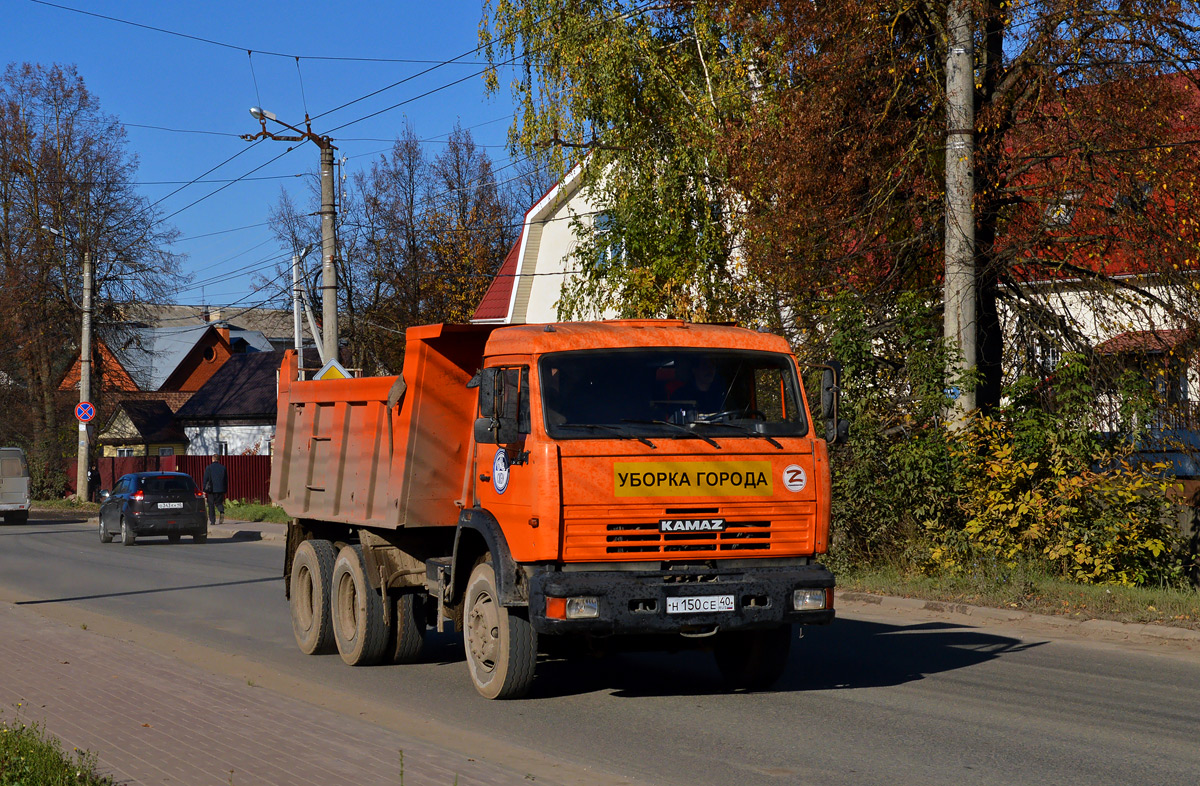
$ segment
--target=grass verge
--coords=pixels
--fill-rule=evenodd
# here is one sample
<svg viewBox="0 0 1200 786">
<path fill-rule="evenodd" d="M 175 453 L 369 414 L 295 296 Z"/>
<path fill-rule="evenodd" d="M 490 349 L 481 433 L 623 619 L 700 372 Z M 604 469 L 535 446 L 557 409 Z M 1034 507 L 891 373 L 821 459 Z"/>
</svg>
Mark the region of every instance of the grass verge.
<svg viewBox="0 0 1200 786">
<path fill-rule="evenodd" d="M 81 786 L 113 786 L 113 779 L 95 774 L 96 758 L 94 753 L 76 750 L 73 754 L 64 753 L 58 740 L 44 732 L 39 724 L 32 725 L 0 719 L 0 786 Z"/>
<path fill-rule="evenodd" d="M 85 502 L 80 502 L 72 497 L 71 498 L 42 500 L 31 500 L 31 509 L 38 510 L 71 511 L 75 511 L 83 513 L 97 513 L 99 509 L 99 503 Z"/>
<path fill-rule="evenodd" d="M 242 502 L 234 500 L 226 500 L 226 515 L 229 519 L 251 522 L 289 523 L 290 518 L 281 508 L 275 505 L 258 503 Z"/>
<path fill-rule="evenodd" d="M 1083 585 L 1048 576 L 1033 569 L 1019 568 L 960 576 L 932 576 L 916 575 L 892 568 L 845 570 L 837 575 L 840 590 L 961 603 L 997 608 L 1009 608 L 1031 613 L 1066 616 L 1078 619 L 1103 619 L 1132 623 L 1160 624 L 1200 630 L 1200 594 L 1194 589 L 1160 588 L 1136 588 L 1108 585 Z"/>
</svg>

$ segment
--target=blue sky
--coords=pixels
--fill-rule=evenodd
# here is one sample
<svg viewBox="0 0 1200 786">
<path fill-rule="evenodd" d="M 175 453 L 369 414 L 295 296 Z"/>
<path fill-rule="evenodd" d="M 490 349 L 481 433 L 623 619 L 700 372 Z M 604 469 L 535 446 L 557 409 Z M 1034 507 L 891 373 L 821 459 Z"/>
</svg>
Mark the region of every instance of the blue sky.
<svg viewBox="0 0 1200 786">
<path fill-rule="evenodd" d="M 251 305 L 290 284 L 290 275 L 258 293 L 251 287 L 256 278 L 273 277 L 290 252 L 274 240 L 265 222 L 283 187 L 304 204 L 308 194 L 300 174 L 316 171 L 319 152 L 315 144 L 264 141 L 253 147 L 237 136 L 260 130 L 247 109 L 258 104 L 300 128 L 306 111 L 314 117 L 475 49 L 481 13 L 480 0 L 366 1 L 346 3 L 262 0 L 51 0 L 53 6 L 25 0 L 4 0 L 4 24 L 0 25 L 0 61 L 74 64 L 105 112 L 127 124 L 127 149 L 139 158 L 139 191 L 158 206 L 182 235 L 174 250 L 187 254 L 182 268 L 195 279 L 188 289 L 162 297 L 164 302 Z M 313 132 L 332 135 L 347 175 L 368 166 L 373 156 L 387 150 L 407 119 L 433 156 L 457 121 L 469 129 L 500 167 L 509 161 L 504 144 L 512 110 L 507 89 L 495 97 L 486 96 L 481 75 L 482 55 L 474 53 L 313 121 Z M 86 15 L 56 5 L 231 45 L 227 47 Z M 435 62 L 374 62 L 319 59 L 333 57 L 401 59 Z M 169 194 L 237 153 L 242 153 L 198 182 Z M 195 201 L 262 166 L 250 176 L 189 207 Z M 466 77 L 464 81 L 421 98 L 417 96 Z M 365 121 L 359 118 L 410 100 Z M 297 147 L 274 163 L 266 164 L 291 146 Z"/>
</svg>

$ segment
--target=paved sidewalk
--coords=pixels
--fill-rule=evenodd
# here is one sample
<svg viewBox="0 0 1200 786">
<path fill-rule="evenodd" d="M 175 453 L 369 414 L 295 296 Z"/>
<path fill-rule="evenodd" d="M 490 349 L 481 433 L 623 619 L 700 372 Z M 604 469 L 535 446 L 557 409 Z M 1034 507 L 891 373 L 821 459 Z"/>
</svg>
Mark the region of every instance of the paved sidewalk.
<svg viewBox="0 0 1200 786">
<path fill-rule="evenodd" d="M 61 741 L 65 750 L 86 749 L 98 754 L 100 771 L 122 784 L 177 784 L 181 786 L 258 786 L 266 784 L 328 786 L 335 784 L 430 786 L 529 786 L 526 774 L 470 760 L 463 755 L 227 677 L 214 674 L 138 646 L 73 627 L 6 603 L 0 603 L 0 717 L 7 721 L 37 722 Z"/>
</svg>

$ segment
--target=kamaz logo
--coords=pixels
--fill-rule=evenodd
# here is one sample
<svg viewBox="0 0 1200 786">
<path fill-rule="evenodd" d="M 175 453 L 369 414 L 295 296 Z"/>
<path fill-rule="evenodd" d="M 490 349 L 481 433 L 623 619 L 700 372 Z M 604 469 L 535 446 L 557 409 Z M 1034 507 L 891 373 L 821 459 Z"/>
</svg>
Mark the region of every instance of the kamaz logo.
<svg viewBox="0 0 1200 786">
<path fill-rule="evenodd" d="M 725 519 L 714 518 L 712 519 L 662 519 L 659 523 L 661 532 L 667 533 L 678 532 L 719 532 L 725 530 Z"/>
</svg>

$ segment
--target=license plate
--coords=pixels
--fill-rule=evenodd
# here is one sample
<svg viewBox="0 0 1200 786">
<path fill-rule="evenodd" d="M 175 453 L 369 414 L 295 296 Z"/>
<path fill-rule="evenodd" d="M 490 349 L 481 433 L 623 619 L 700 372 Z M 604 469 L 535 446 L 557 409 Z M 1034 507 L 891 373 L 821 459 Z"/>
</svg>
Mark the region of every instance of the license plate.
<svg viewBox="0 0 1200 786">
<path fill-rule="evenodd" d="M 182 509 L 184 503 L 180 502 L 161 502 L 157 504 L 158 509 Z"/>
<path fill-rule="evenodd" d="M 734 611 L 734 595 L 719 595 L 714 596 L 670 597 L 666 599 L 667 603 L 667 613 L 672 614 L 718 612 Z"/>
</svg>

